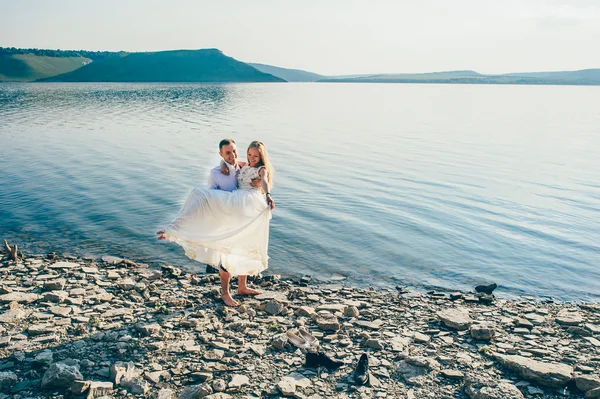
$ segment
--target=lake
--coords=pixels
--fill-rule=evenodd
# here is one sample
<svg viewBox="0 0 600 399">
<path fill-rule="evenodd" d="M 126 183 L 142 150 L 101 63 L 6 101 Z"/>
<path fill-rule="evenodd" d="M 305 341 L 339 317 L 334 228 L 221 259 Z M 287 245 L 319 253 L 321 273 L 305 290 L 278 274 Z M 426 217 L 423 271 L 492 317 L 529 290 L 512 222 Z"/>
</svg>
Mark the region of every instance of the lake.
<svg viewBox="0 0 600 399">
<path fill-rule="evenodd" d="M 378 287 L 413 285 L 423 288 L 470 289 L 480 280 L 499 283 L 498 294 L 549 297 L 562 300 L 600 300 L 600 87 L 550 86 L 303 83 L 272 84 L 4 84 L 0 85 L 0 237 L 19 244 L 27 253 L 55 252 L 88 256 L 116 255 L 151 264 L 166 263 L 184 267 L 192 263 L 175 244 L 155 241 L 155 231 L 174 216 L 193 186 L 205 186 L 209 169 L 219 164 L 218 141 L 233 136 L 242 155 L 252 139 L 265 142 L 276 170 L 273 194 L 276 204 L 271 225 L 268 272 L 297 277 L 308 273 L 319 280 Z"/>
</svg>

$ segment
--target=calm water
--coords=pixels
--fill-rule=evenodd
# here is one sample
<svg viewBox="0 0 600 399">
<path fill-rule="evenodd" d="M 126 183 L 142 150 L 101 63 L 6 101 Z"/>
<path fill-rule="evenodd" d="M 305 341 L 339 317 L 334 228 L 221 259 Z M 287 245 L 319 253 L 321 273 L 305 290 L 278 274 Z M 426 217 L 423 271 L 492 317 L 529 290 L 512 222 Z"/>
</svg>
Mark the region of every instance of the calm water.
<svg viewBox="0 0 600 399">
<path fill-rule="evenodd" d="M 277 205 L 271 225 L 270 272 L 296 276 L 308 273 L 324 281 L 345 275 L 352 284 L 387 286 L 402 284 L 467 289 L 480 280 L 497 282 L 505 294 L 526 294 L 570 300 L 600 300 L 600 87 L 365 84 L 304 84 L 194 84 L 0 84 L 0 235 L 34 252 L 55 251 L 80 255 L 117 255 L 151 263 L 190 264 L 178 246 L 156 242 L 154 232 L 174 215 L 193 185 L 204 186 L 209 169 L 218 163 L 217 144 L 222 137 L 233 136 L 242 151 L 252 139 L 266 142 L 277 172 L 273 192 Z"/>
</svg>

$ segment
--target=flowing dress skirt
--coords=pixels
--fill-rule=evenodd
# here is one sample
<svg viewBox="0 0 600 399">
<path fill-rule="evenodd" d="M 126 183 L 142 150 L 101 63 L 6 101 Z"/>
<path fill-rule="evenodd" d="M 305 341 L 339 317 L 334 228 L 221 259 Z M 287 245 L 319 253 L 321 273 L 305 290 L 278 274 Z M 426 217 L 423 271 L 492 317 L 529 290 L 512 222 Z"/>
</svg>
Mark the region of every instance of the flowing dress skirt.
<svg viewBox="0 0 600 399">
<path fill-rule="evenodd" d="M 164 231 L 166 239 L 182 246 L 187 256 L 199 262 L 217 267 L 221 265 L 233 275 L 255 275 L 268 268 L 268 258 L 267 254 L 271 213 L 264 197 L 258 189 L 228 191 L 194 188 L 179 213 Z"/>
</svg>

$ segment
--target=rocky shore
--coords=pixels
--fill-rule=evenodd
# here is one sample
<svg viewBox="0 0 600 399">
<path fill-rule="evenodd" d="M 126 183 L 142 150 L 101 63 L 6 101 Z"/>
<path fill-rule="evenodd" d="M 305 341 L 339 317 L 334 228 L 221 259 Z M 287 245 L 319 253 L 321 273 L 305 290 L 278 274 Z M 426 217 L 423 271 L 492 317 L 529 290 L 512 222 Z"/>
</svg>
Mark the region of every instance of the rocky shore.
<svg viewBox="0 0 600 399">
<path fill-rule="evenodd" d="M 223 398 L 280 397 L 311 398 L 600 398 L 600 304 L 572 304 L 532 299 L 508 300 L 485 294 L 372 290 L 335 284 L 313 285 L 308 277 L 296 282 L 269 275 L 255 279 L 253 284 L 265 291 L 261 296 L 238 298 L 243 305 L 236 309 L 224 307 L 219 299 L 218 274 L 189 274 L 172 265 L 156 269 L 124 259 L 107 256 L 100 259 L 61 257 L 51 254 L 10 261 L 11 251 L 0 254 L 0 398 Z M 287 331 L 295 332 L 304 325 L 327 356 L 344 363 L 339 369 L 305 366 L 306 352 L 288 342 Z M 369 384 L 357 386 L 352 375 L 358 359 L 366 351 L 369 362 Z"/>
</svg>

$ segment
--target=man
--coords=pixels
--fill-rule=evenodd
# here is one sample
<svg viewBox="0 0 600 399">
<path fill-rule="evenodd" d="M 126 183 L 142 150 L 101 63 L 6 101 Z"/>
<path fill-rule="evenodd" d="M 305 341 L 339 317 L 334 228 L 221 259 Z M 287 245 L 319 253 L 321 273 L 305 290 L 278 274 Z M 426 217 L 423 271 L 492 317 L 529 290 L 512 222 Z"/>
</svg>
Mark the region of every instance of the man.
<svg viewBox="0 0 600 399">
<path fill-rule="evenodd" d="M 211 170 L 208 181 L 208 185 L 210 189 L 217 189 L 227 191 L 234 191 L 238 187 L 237 174 L 239 171 L 237 147 L 234 140 L 230 138 L 225 138 L 219 144 L 219 154 L 223 159 L 230 173 L 226 174 L 221 172 L 221 166 L 217 166 Z M 229 284 L 231 280 L 231 274 L 220 265 L 219 270 L 222 292 L 222 300 L 228 306 L 235 307 L 240 304 L 232 298 L 229 289 Z M 238 278 L 238 294 L 247 295 L 255 295 L 263 293 L 247 287 L 247 275 L 240 275 Z M 260 181 L 256 181 L 256 187 L 260 188 Z"/>
</svg>

